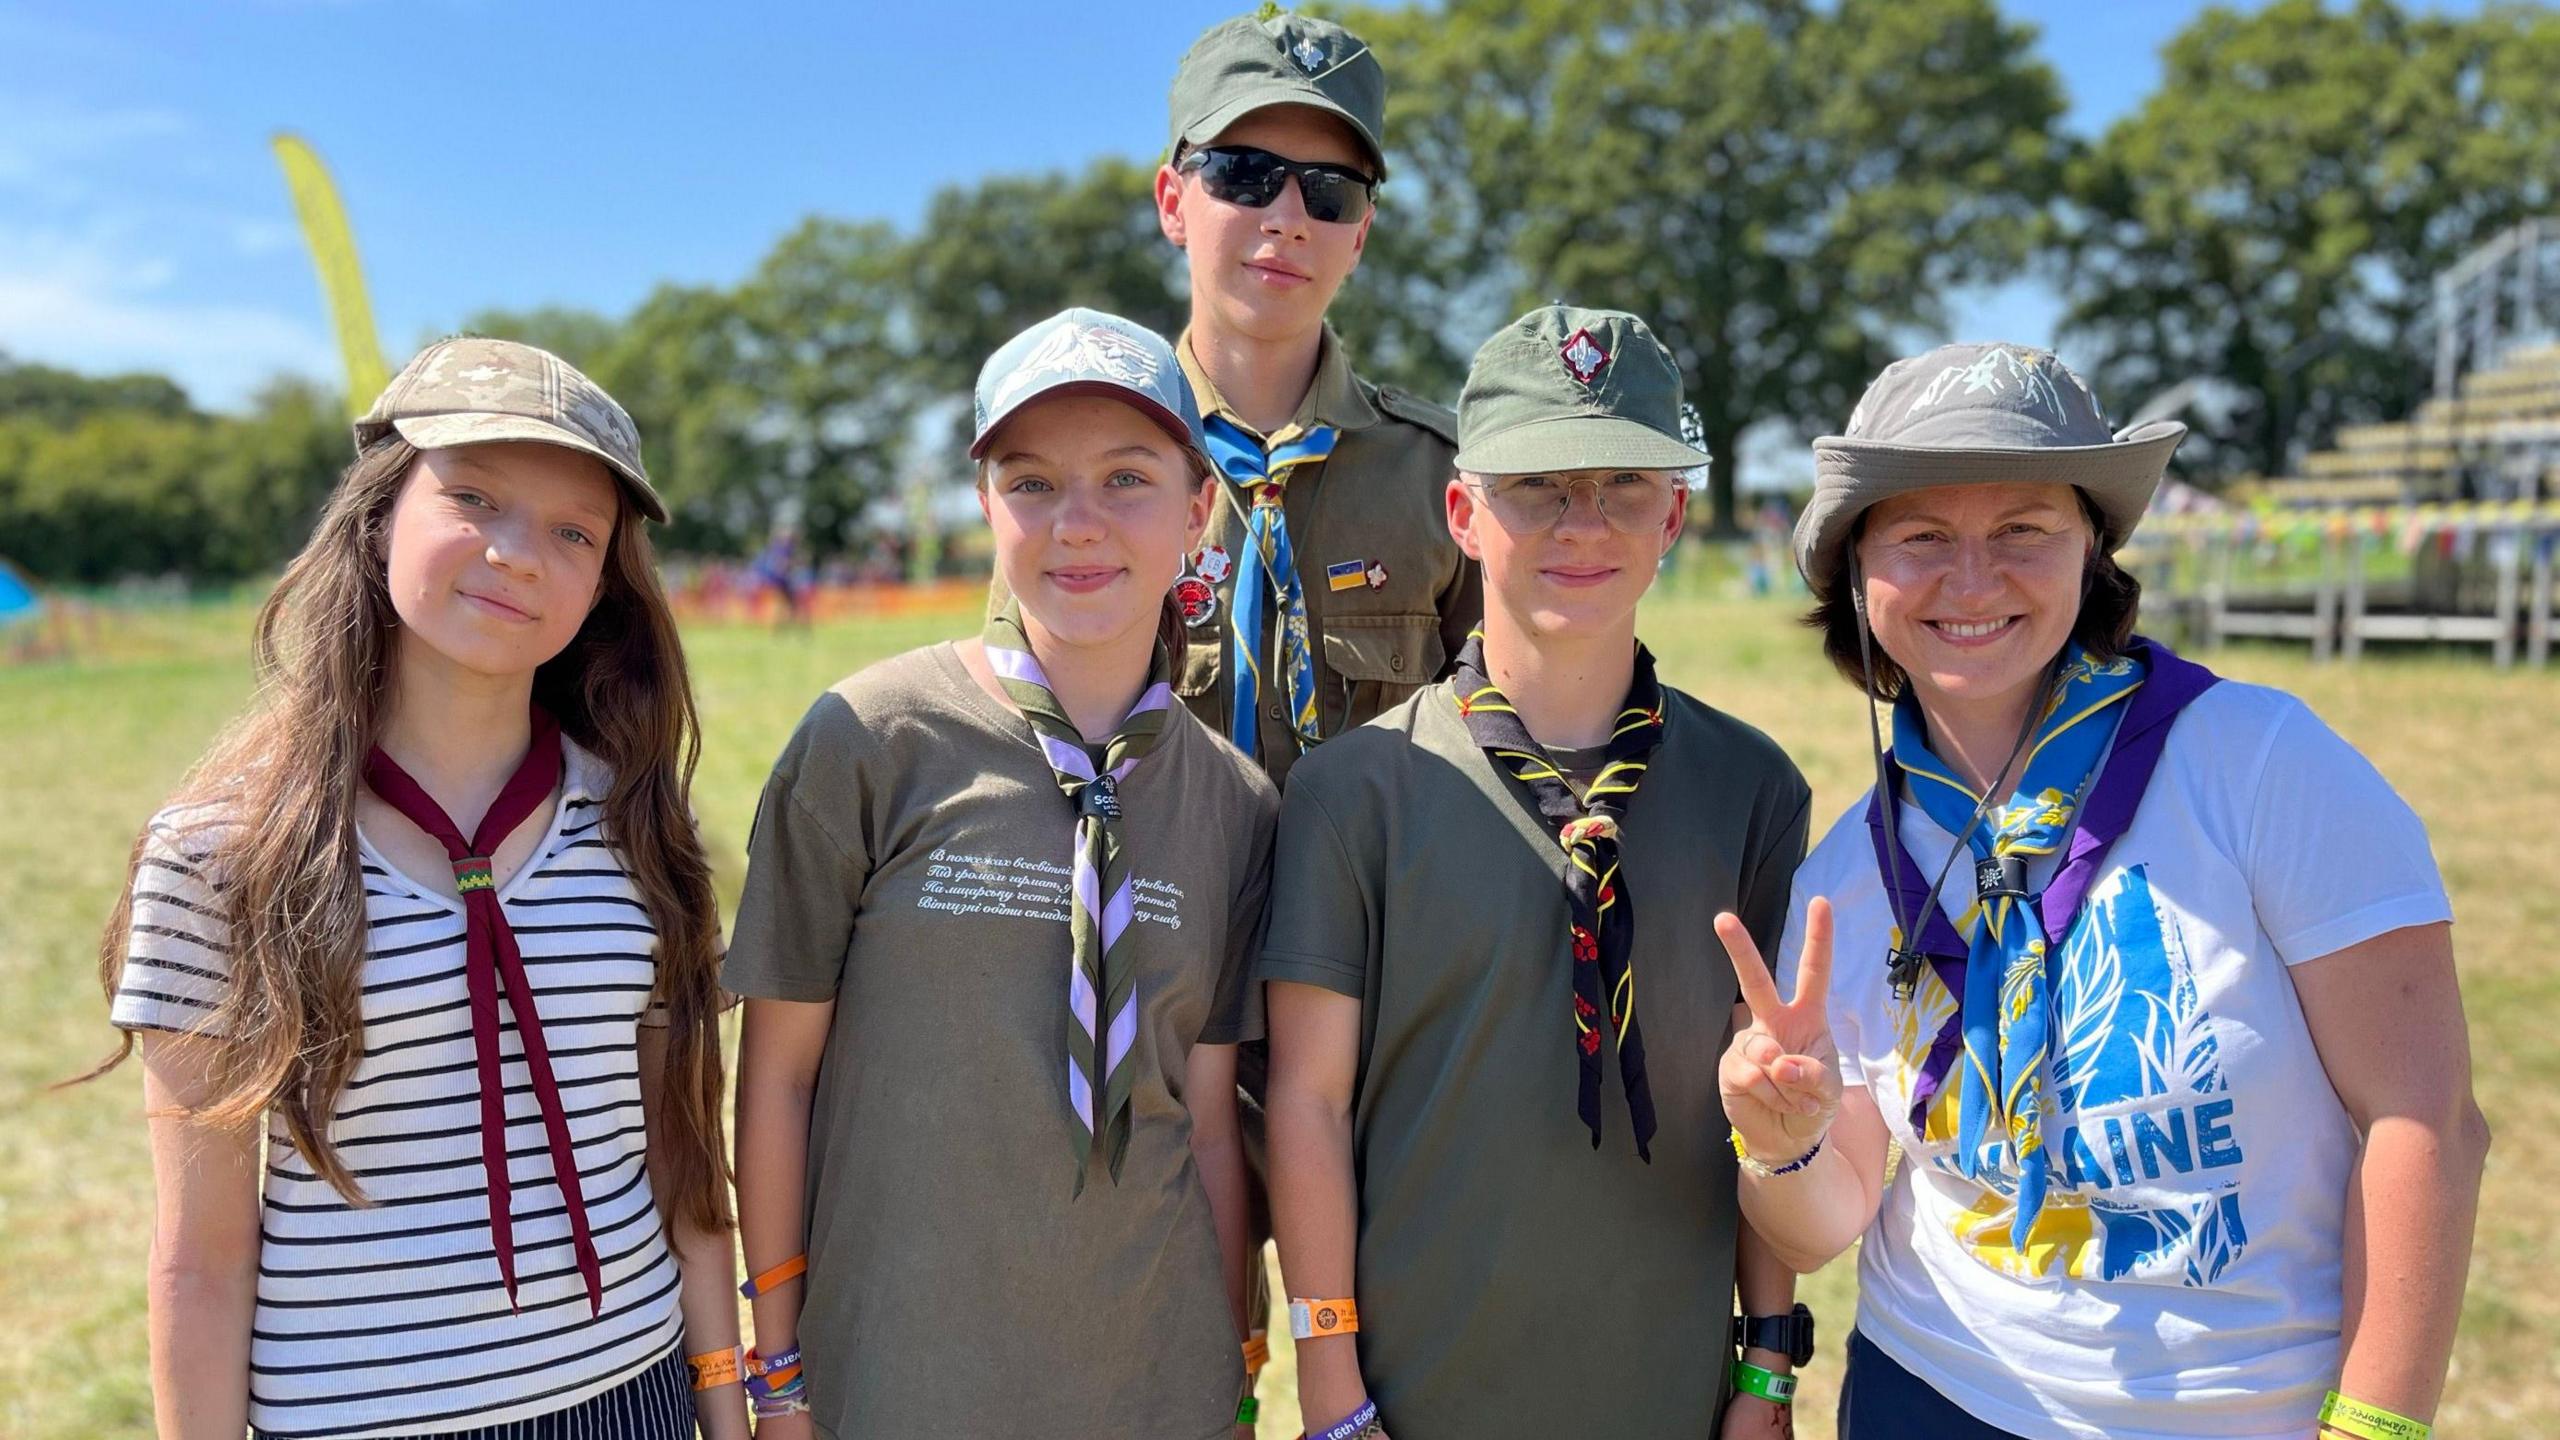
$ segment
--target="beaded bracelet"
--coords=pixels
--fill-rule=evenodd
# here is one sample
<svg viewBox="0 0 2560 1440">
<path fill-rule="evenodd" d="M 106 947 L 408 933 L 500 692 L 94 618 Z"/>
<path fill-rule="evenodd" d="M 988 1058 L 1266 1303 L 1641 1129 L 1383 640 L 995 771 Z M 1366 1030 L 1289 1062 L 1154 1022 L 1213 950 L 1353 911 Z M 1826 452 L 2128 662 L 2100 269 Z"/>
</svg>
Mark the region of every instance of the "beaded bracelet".
<svg viewBox="0 0 2560 1440">
<path fill-rule="evenodd" d="M 1773 1167 L 1749 1154 L 1739 1131 L 1735 1130 L 1731 1135 L 1732 1148 L 1743 1169 L 1763 1177 L 1783 1176 L 1809 1167 L 1821 1152 L 1827 1140 L 1827 1133 L 1817 1137 L 1809 1150 L 1792 1161 Z"/>
</svg>

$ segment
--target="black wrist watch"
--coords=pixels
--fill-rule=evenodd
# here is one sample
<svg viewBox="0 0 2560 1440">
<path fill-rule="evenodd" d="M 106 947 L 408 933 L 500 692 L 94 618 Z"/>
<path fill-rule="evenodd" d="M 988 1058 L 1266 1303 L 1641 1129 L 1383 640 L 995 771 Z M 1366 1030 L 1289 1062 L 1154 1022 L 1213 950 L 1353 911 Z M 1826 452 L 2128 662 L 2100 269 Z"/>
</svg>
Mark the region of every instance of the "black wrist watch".
<svg viewBox="0 0 2560 1440">
<path fill-rule="evenodd" d="M 1733 1339 L 1737 1349 L 1757 1348 L 1786 1355 L 1792 1364 L 1799 1366 L 1810 1363 L 1815 1347 L 1815 1324 L 1813 1315 L 1807 1304 L 1797 1303 L 1790 1314 L 1782 1316 L 1739 1316 L 1734 1320 Z"/>
</svg>

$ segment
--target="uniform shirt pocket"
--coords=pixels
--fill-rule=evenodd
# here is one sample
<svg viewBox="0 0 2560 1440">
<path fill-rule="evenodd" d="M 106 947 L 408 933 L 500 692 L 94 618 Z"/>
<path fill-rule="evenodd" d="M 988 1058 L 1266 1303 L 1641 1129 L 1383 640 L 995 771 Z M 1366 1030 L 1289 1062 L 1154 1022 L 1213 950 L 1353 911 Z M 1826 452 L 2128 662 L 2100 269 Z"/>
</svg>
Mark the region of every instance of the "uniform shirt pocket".
<svg viewBox="0 0 2560 1440">
<path fill-rule="evenodd" d="M 1327 735 L 1364 723 L 1398 704 L 1435 679 L 1448 657 L 1439 633 L 1440 618 L 1431 612 L 1378 615 L 1327 615 L 1323 638 L 1324 666 L 1329 673 L 1320 697 Z"/>
</svg>

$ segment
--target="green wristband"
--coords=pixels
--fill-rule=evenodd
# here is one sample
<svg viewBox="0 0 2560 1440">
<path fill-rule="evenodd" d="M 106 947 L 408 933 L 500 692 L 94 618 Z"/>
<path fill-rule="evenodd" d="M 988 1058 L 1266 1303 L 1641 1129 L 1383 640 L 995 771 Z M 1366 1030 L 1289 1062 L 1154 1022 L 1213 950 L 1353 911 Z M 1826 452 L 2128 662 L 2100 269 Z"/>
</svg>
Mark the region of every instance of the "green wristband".
<svg viewBox="0 0 2560 1440">
<path fill-rule="evenodd" d="M 1732 1367 L 1731 1379 L 1737 1390 L 1780 1405 L 1791 1405 L 1797 1386 L 1797 1379 L 1791 1375 L 1782 1374 L 1737 1358 Z"/>
<path fill-rule="evenodd" d="M 1235 1423 L 1241 1425 L 1249 1425 L 1257 1423 L 1259 1414 L 1259 1402 L 1257 1396 L 1247 1395 L 1240 1399 L 1235 1418 Z"/>
<path fill-rule="evenodd" d="M 2363 1440 L 2428 1440 L 2432 1432 L 2428 1424 L 2352 1399 L 2332 1390 L 2327 1394 L 2318 1416 L 2320 1424 Z"/>
</svg>

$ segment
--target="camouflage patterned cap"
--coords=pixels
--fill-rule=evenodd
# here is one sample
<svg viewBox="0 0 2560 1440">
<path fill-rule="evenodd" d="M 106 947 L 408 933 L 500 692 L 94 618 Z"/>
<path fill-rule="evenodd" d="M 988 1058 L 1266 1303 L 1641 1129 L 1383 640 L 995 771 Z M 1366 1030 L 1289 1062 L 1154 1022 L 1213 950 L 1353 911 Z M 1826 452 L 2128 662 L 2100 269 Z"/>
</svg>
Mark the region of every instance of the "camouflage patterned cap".
<svg viewBox="0 0 2560 1440">
<path fill-rule="evenodd" d="M 1675 360 L 1640 318 L 1625 312 L 1552 305 L 1530 311 L 1484 343 L 1472 363 L 1458 406 L 1458 468 L 1476 474 L 1531 474 L 1583 469 L 1684 470 L 1710 463 L 1710 456 L 1681 440 L 1682 384 Z"/>
<path fill-rule="evenodd" d="M 594 381 L 552 353 L 517 341 L 457 336 L 426 347 L 396 375 L 353 429 L 359 450 L 394 432 L 421 450 L 514 440 L 552 444 L 594 455 L 618 475 L 645 518 L 664 524 L 669 514 L 643 468 L 639 433 L 626 411 Z"/>
<path fill-rule="evenodd" d="M 1213 26 L 1196 41 L 1179 63 L 1171 94 L 1172 147 L 1206 144 L 1248 113 L 1276 105 L 1303 105 L 1331 113 L 1346 122 L 1366 151 L 1373 178 L 1383 181 L 1386 75 L 1365 41 L 1332 21 L 1283 13 L 1264 19 L 1242 16 Z"/>
</svg>

